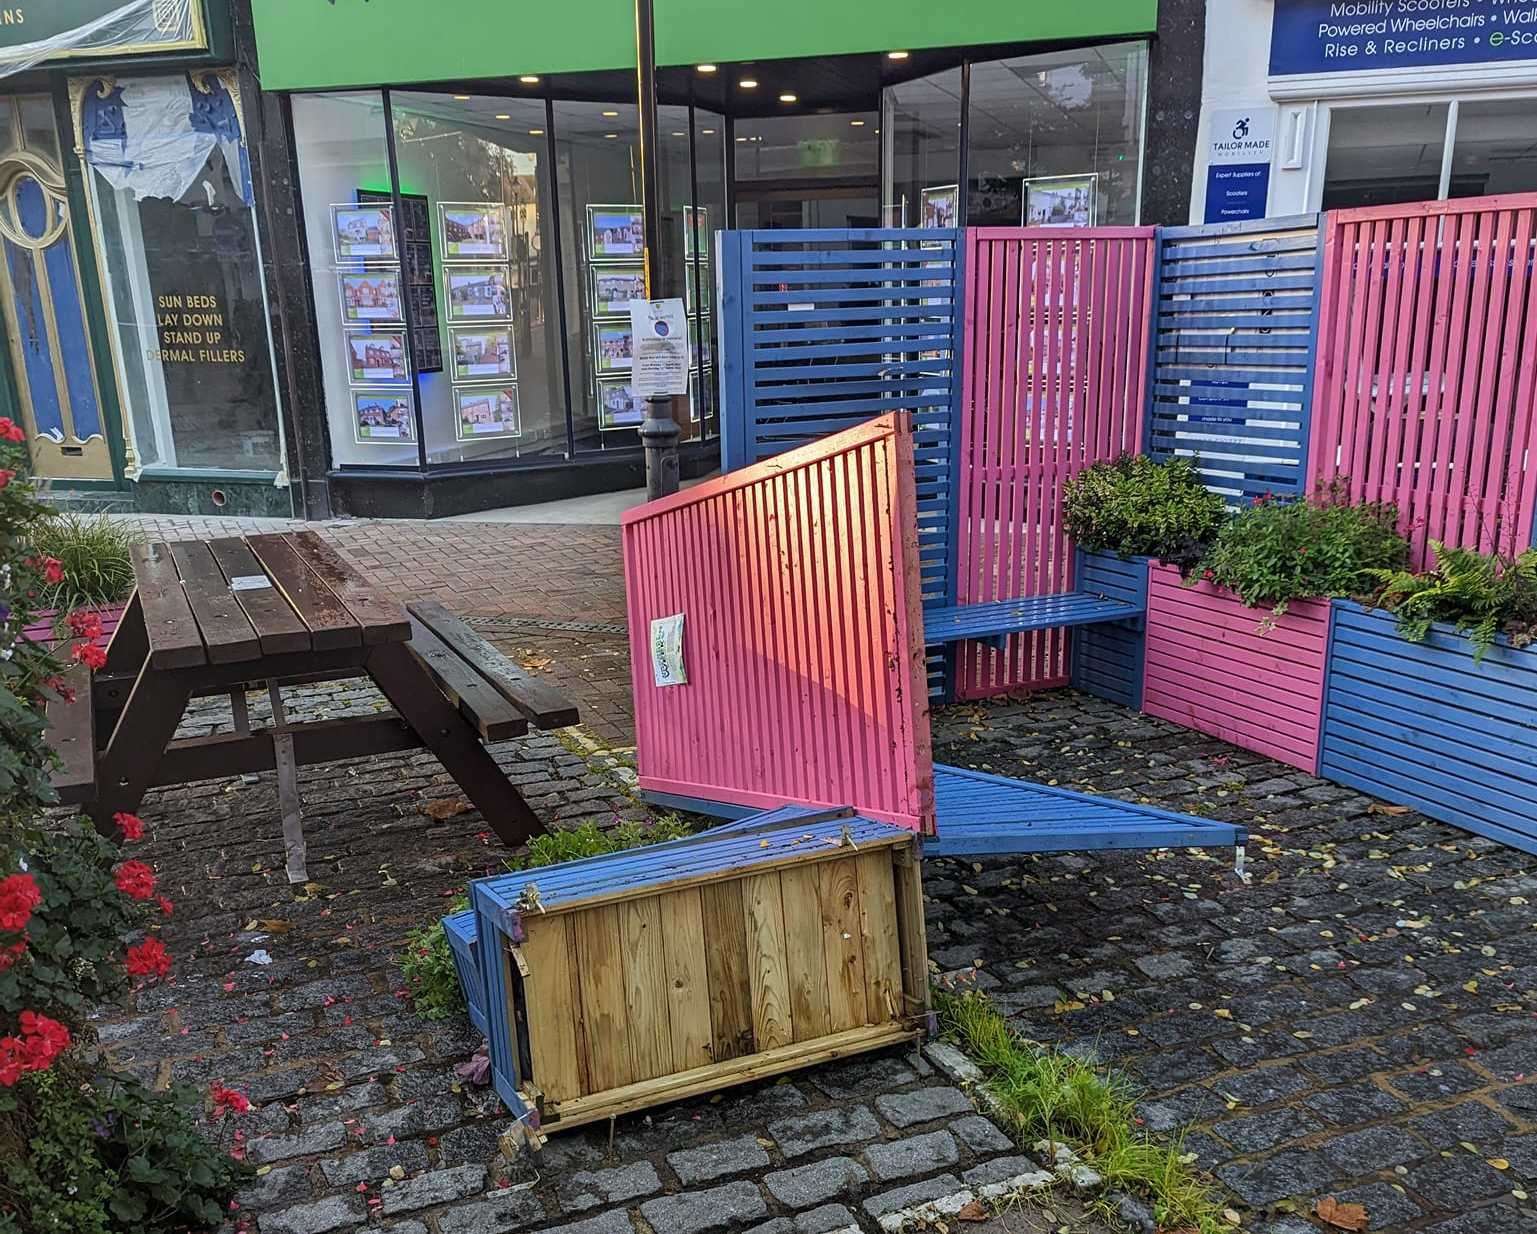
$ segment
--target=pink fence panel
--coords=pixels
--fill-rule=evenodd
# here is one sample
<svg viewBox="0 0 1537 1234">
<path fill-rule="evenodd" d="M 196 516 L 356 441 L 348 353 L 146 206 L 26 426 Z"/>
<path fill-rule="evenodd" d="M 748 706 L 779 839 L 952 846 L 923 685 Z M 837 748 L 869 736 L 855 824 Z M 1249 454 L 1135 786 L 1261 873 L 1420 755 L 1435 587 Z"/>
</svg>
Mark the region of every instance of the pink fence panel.
<svg viewBox="0 0 1537 1234">
<path fill-rule="evenodd" d="M 1537 458 L 1532 458 L 1537 407 L 1537 297 L 1533 247 L 1537 245 L 1537 193 L 1336 211 L 1328 213 L 1310 468 L 1315 485 L 1323 490 L 1339 477 L 1352 499 L 1396 501 L 1417 562 L 1424 563 L 1430 539 L 1484 551 L 1516 552 L 1530 543 L 1537 506 Z"/>
<path fill-rule="evenodd" d="M 1154 565 L 1150 576 L 1143 711 L 1313 773 L 1317 767 L 1330 613 L 1328 600 L 1293 601 L 1278 619 L 1267 610 L 1246 607 L 1232 594 L 1203 582 L 1187 589 L 1174 567 Z"/>
<path fill-rule="evenodd" d="M 631 511 L 622 523 L 640 784 L 648 792 L 763 808 L 789 803 L 854 807 L 869 816 L 933 834 L 934 798 L 918 567 L 912 440 L 905 416 L 888 415 Z M 652 621 L 682 613 L 685 684 L 656 685 L 651 645 Z"/>
<path fill-rule="evenodd" d="M 1140 449 L 1147 380 L 1149 320 L 1154 261 L 1154 228 L 1088 228 L 980 228 L 967 230 L 965 344 L 958 497 L 956 604 L 968 604 L 1069 591 L 1073 585 L 1073 547 L 1062 523 L 1063 484 L 1084 466 Z M 1014 636 L 1002 653 L 976 644 L 961 644 L 956 653 L 956 694 L 963 698 L 1066 683 L 1070 670 L 1065 630 Z"/>
</svg>

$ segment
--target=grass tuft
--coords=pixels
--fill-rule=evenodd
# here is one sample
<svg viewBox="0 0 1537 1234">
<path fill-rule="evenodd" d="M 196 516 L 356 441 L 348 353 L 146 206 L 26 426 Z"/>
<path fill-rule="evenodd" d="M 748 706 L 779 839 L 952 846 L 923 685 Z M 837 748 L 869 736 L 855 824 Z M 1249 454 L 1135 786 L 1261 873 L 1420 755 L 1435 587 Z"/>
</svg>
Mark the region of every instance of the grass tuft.
<svg viewBox="0 0 1537 1234">
<path fill-rule="evenodd" d="M 1160 1228 L 1193 1230 L 1203 1234 L 1231 1234 L 1232 1229 L 1212 1191 L 1187 1159 L 1181 1143 L 1159 1144 L 1138 1128 L 1134 1107 L 1136 1097 L 1124 1076 L 1101 1072 L 1077 1058 L 1015 1035 L 991 1001 L 979 992 L 956 994 L 936 990 L 935 1003 L 944 1030 L 982 1069 L 986 1086 L 1017 1138 L 1026 1141 L 1042 1138 L 1068 1145 L 1113 1188 L 1129 1192 L 1149 1202 Z"/>
<path fill-rule="evenodd" d="M 40 556 L 57 558 L 63 565 L 64 581 L 48 589 L 45 603 L 65 613 L 86 605 L 109 604 L 127 599 L 135 582 L 128 550 L 143 538 L 133 526 L 106 517 L 57 514 L 39 521 L 27 534 L 34 552 Z"/>
</svg>

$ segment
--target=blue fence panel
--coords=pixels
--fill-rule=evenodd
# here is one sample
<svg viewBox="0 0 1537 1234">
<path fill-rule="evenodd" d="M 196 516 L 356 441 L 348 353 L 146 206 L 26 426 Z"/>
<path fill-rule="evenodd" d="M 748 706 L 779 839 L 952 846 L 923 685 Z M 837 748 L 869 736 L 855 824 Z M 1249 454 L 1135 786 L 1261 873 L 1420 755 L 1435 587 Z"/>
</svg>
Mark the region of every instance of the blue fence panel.
<svg viewBox="0 0 1537 1234">
<path fill-rule="evenodd" d="M 1140 711 L 1141 707 L 1145 663 L 1146 617 L 1074 629 L 1071 641 L 1072 684 L 1074 688 Z M 1148 604 L 1149 558 L 1079 550 L 1076 589 L 1137 605 L 1145 613 Z"/>
<path fill-rule="evenodd" d="M 1322 255 L 1318 214 L 1255 221 L 1160 229 L 1146 448 L 1152 457 L 1195 456 L 1206 485 L 1237 505 L 1263 493 L 1296 494 L 1305 490 Z"/>
<path fill-rule="evenodd" d="M 921 577 L 925 604 L 944 603 L 951 587 L 953 482 L 952 457 L 958 442 L 963 245 L 961 231 L 953 229 L 810 229 L 726 231 L 721 246 L 722 463 L 733 470 L 893 410 L 910 412 L 914 424 Z"/>
</svg>

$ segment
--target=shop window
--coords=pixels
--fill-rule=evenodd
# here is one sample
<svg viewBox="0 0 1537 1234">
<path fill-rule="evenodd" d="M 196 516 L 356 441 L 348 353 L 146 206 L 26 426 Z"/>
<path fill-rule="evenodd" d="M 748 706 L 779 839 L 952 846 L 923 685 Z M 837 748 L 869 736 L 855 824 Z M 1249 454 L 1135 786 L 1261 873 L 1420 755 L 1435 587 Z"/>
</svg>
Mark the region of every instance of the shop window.
<svg viewBox="0 0 1537 1234">
<path fill-rule="evenodd" d="M 1537 97 L 1481 101 L 1464 101 L 1459 104 L 1455 125 L 1452 165 L 1447 195 L 1453 198 L 1537 191 Z"/>
<path fill-rule="evenodd" d="M 1330 109 L 1326 169 L 1321 205 L 1323 210 L 1433 200 L 1441 196 L 1441 181 L 1449 107 L 1448 103 L 1336 107 Z"/>
<path fill-rule="evenodd" d="M 409 372 L 402 372 L 406 358 L 404 303 L 408 285 L 403 260 L 412 256 L 396 244 L 393 211 L 386 206 L 392 189 L 383 100 L 378 91 L 327 95 L 295 95 L 292 100 L 293 124 L 332 457 L 335 466 L 415 466 L 419 463 L 420 427 Z M 367 366 L 367 343 L 361 343 L 363 367 L 353 370 L 348 340 L 376 335 L 375 348 L 397 346 L 400 361 Z M 430 271 L 412 268 L 419 288 L 425 277 L 430 292 Z"/>
<path fill-rule="evenodd" d="M 884 90 L 881 132 L 884 154 L 885 180 L 882 195 L 882 225 L 959 227 L 959 175 L 962 101 L 961 71 L 957 68 L 928 78 L 899 84 Z"/>
<path fill-rule="evenodd" d="M 691 398 L 691 415 L 704 437 L 719 435 L 718 268 L 717 231 L 731 227 L 726 215 L 725 185 L 726 127 L 723 116 L 695 108 L 693 115 L 697 236 L 688 253 L 689 305 L 691 314 L 695 393 Z"/>
<path fill-rule="evenodd" d="M 271 340 L 247 149 L 231 78 L 212 72 L 94 81 L 85 88 L 79 119 L 99 240 L 110 321 L 116 331 L 116 357 L 132 446 L 139 468 L 210 469 L 278 473 L 283 465 Z"/>
<path fill-rule="evenodd" d="M 838 112 L 822 114 L 744 119 L 736 122 L 734 148 L 738 225 L 744 228 L 816 228 L 873 227 L 879 225 L 878 190 L 880 123 L 874 112 Z"/>
<path fill-rule="evenodd" d="M 1138 219 L 1148 51 L 1143 43 L 1124 43 L 973 63 L 970 70 L 967 222 L 973 225 L 1051 226 L 1134 225 Z"/>
<path fill-rule="evenodd" d="M 392 91 L 390 97 L 403 221 L 401 233 L 404 285 L 412 313 L 412 355 L 428 464 L 567 453 L 566 420 L 549 212 L 552 200 L 544 101 Z M 368 335 L 349 330 L 349 347 Z"/>
<path fill-rule="evenodd" d="M 638 109 L 632 104 L 571 101 L 553 103 L 568 337 L 567 341 L 573 434 L 578 451 L 635 449 L 645 404 L 634 396 L 630 383 L 633 355 L 628 300 L 645 296 L 644 241 L 639 162 Z M 663 204 L 662 259 L 668 267 L 670 287 L 682 290 L 683 244 L 681 203 L 687 203 L 687 150 L 682 151 L 682 177 L 664 142 L 659 197 Z M 677 124 L 665 129 L 660 108 L 658 133 L 678 131 Z"/>
</svg>

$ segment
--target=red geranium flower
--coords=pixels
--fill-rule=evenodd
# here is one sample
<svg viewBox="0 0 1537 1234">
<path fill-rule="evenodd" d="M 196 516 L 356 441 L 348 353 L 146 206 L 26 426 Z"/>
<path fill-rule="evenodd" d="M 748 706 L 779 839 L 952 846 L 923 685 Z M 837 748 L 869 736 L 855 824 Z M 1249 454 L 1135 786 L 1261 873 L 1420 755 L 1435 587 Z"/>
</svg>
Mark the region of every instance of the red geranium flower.
<svg viewBox="0 0 1537 1234">
<path fill-rule="evenodd" d="M 50 584 L 57 584 L 63 581 L 64 573 L 62 562 L 58 559 L 50 556 L 43 559 L 41 563 L 41 568 L 46 582 Z"/>
<path fill-rule="evenodd" d="M 138 944 L 130 947 L 126 950 L 125 965 L 129 974 L 135 976 L 148 976 L 165 977 L 170 971 L 171 961 L 162 942 L 158 938 L 150 937 Z"/>
<path fill-rule="evenodd" d="M 15 470 L 7 469 L 0 469 L 0 489 L 6 488 L 16 474 Z"/>
<path fill-rule="evenodd" d="M 26 952 L 28 941 L 25 937 L 7 946 L 0 948 L 0 972 L 4 972 L 18 961 Z"/>
<path fill-rule="evenodd" d="M 30 1010 L 23 1010 L 19 1018 L 22 1036 L 8 1036 L 0 1039 L 0 1087 L 12 1087 L 25 1073 L 46 1070 L 57 1056 L 69 1047 L 71 1039 L 68 1028 L 59 1022 Z"/>
<path fill-rule="evenodd" d="M 125 812 L 114 813 L 113 820 L 123 834 L 125 840 L 136 841 L 142 839 L 144 832 L 144 824 L 138 816 Z"/>
<path fill-rule="evenodd" d="M 70 614 L 67 619 L 68 626 L 73 636 L 79 638 L 97 638 L 103 634 L 102 620 L 97 612 L 90 610 L 79 610 Z"/>
<path fill-rule="evenodd" d="M 122 893 L 133 899 L 143 901 L 151 899 L 155 893 L 155 876 L 151 867 L 141 861 L 130 860 L 120 864 L 115 873 L 115 884 Z"/>
<path fill-rule="evenodd" d="M 94 671 L 99 670 L 104 667 L 107 661 L 106 651 L 92 643 L 82 642 L 74 645 L 71 652 L 73 658 Z"/>
<path fill-rule="evenodd" d="M 35 880 L 30 873 L 23 872 L 10 875 L 0 882 L 0 932 L 19 932 L 25 928 L 33 910 L 41 901 L 42 897 Z"/>
<path fill-rule="evenodd" d="M 159 906 L 163 915 L 167 917 L 171 916 L 173 912 L 173 903 L 166 897 L 162 895 L 159 899 Z"/>
<path fill-rule="evenodd" d="M 9 417 L 0 417 L 0 440 L 18 443 L 25 440 L 25 431 Z"/>
<path fill-rule="evenodd" d="M 243 1114 L 249 1111 L 252 1107 L 250 1100 L 245 1094 L 227 1087 L 216 1081 L 210 1085 L 210 1095 L 213 1105 L 213 1116 L 216 1120 L 228 1113 Z"/>
</svg>

